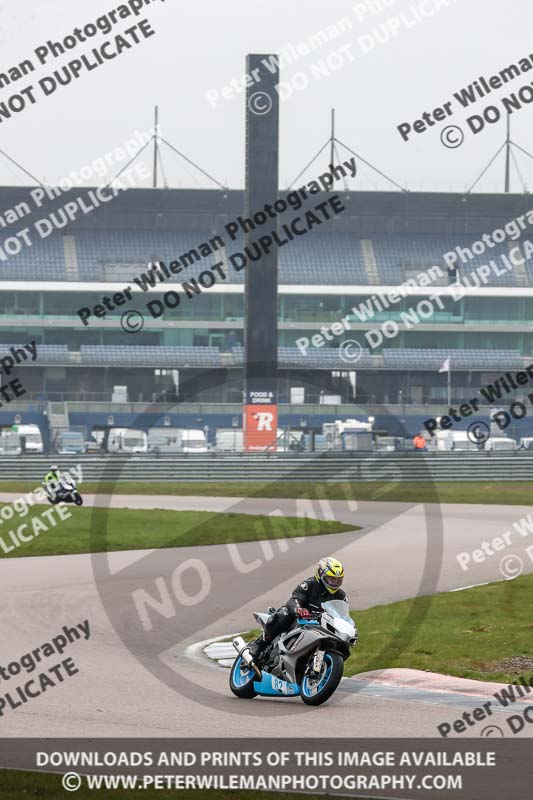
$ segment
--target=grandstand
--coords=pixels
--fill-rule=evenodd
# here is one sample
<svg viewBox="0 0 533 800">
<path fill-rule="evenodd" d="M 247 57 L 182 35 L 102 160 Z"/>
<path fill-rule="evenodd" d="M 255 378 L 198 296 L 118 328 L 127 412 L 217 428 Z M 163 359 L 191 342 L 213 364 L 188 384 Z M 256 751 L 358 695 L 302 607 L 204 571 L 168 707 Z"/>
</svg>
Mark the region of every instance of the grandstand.
<svg viewBox="0 0 533 800">
<path fill-rule="evenodd" d="M 297 424 L 307 414 L 323 419 L 353 416 L 354 408 L 401 405 L 415 419 L 428 404 L 442 404 L 446 397 L 446 378 L 437 371 L 449 355 L 451 360 L 453 398 L 458 401 L 505 370 L 516 369 L 532 362 L 533 272 L 527 260 L 510 270 L 490 273 L 485 284 L 457 301 L 451 294 L 443 254 L 465 247 L 530 210 L 527 195 L 464 195 L 431 193 L 355 192 L 340 195 L 346 211 L 319 229 L 280 248 L 279 322 L 280 412 Z M 3 350 L 29 336 L 39 344 L 37 362 L 22 366 L 26 396 L 20 406 L 24 413 L 41 414 L 49 401 L 68 402 L 71 414 L 82 408 L 85 421 L 90 413 L 121 412 L 111 401 L 114 386 L 127 386 L 128 402 L 176 403 L 193 420 L 209 418 L 209 408 L 218 409 L 217 424 L 230 425 L 241 411 L 243 359 L 243 273 L 230 268 L 229 256 L 244 248 L 244 239 L 233 242 L 190 266 L 144 295 L 137 291 L 127 309 L 141 311 L 145 317 L 143 330 L 133 334 L 119 324 L 124 308 L 119 306 L 85 328 L 76 313 L 129 286 L 151 261 L 169 262 L 224 231 L 224 224 L 243 213 L 244 193 L 237 191 L 131 189 L 65 228 L 0 262 L 0 344 Z M 154 319 L 145 311 L 147 303 L 221 260 L 228 278 Z M 441 276 L 364 321 L 353 310 L 373 296 L 382 296 L 436 264 Z M 401 323 L 402 315 L 435 292 L 442 300 L 432 316 L 375 345 L 366 335 L 390 320 Z M 500 261 L 529 237 L 525 229 L 520 243 L 509 239 L 459 265 L 459 277 L 467 277 L 490 259 Z M 341 334 L 327 336 L 322 346 L 302 352 L 296 341 L 327 330 L 344 318 L 351 324 Z M 27 197 L 30 189 L 6 187 L 0 189 L 0 207 L 12 208 Z M 354 365 L 340 358 L 339 345 L 349 339 L 359 342 L 362 353 Z M 70 200 L 68 192 L 23 221 L 28 226 Z M 288 407 L 291 386 L 305 388 L 305 404 Z M 321 401 L 325 394 L 339 399 L 327 417 Z M 15 407 L 0 409 L 0 423 L 12 422 Z M 350 373 L 357 371 L 356 396 Z M 4 240 L 18 228 L 2 230 Z"/>
</svg>

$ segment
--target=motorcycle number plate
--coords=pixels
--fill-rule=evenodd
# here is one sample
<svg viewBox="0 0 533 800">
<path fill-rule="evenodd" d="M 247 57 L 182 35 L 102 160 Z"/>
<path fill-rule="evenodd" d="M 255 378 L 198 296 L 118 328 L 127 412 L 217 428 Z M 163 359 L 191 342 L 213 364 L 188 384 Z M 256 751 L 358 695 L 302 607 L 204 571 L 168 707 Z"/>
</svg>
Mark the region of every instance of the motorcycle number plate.
<svg viewBox="0 0 533 800">
<path fill-rule="evenodd" d="M 292 686 L 285 681 L 280 679 L 276 677 L 272 677 L 272 685 L 274 690 L 281 693 L 286 695 L 290 694 L 294 694 L 294 690 Z"/>
</svg>

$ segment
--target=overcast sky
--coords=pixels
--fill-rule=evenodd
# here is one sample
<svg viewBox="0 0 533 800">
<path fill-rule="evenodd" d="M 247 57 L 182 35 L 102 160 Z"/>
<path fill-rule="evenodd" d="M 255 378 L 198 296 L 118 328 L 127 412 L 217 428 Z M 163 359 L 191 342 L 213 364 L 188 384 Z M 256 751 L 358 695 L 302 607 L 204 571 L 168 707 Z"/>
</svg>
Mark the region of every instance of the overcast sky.
<svg viewBox="0 0 533 800">
<path fill-rule="evenodd" d="M 473 182 L 506 138 L 504 122 L 488 126 L 476 136 L 469 129 L 465 118 L 491 104 L 501 108 L 501 98 L 533 82 L 533 69 L 465 111 L 453 100 L 453 117 L 404 143 L 396 128 L 453 99 L 453 94 L 482 75 L 488 78 L 533 53 L 533 10 L 531 0 L 515 0 L 505 4 L 491 0 L 441 0 L 257 0 L 155 0 L 139 17 L 121 20 L 108 36 L 102 34 L 0 91 L 0 103 L 80 55 L 146 16 L 157 34 L 45 98 L 38 90 L 36 104 L 0 123 L 0 148 L 49 184 L 123 143 L 135 131 L 150 127 L 155 103 L 159 104 L 164 137 L 226 185 L 242 188 L 244 176 L 244 94 L 218 101 L 214 109 L 207 99 L 208 90 L 219 90 L 244 73 L 245 57 L 248 52 L 277 52 L 291 43 L 295 45 L 347 18 L 352 24 L 348 31 L 283 69 L 282 80 L 289 83 L 296 72 L 309 86 L 295 92 L 281 104 L 281 187 L 286 187 L 329 137 L 330 109 L 336 108 L 338 138 L 403 186 L 412 190 L 463 191 Z M 1 0 L 0 73 L 29 58 L 38 66 L 33 50 L 50 39 L 61 40 L 74 29 L 121 5 L 118 1 L 86 0 Z M 163 164 L 170 187 L 209 187 L 210 182 L 163 148 Z M 533 103 L 512 114 L 512 139 L 533 154 Z M 327 77 L 313 78 L 312 68 L 331 55 L 345 45 L 341 67 Z M 481 191 L 503 190 L 503 153 L 478 186 Z M 445 149 L 439 135 L 446 123 L 460 125 L 466 136 L 461 148 Z M 392 188 L 381 178 L 362 166 L 351 188 L 372 189 Z M 28 184 L 26 177 L 0 157 L 1 184 Z M 533 160 L 517 153 L 517 160 L 528 185 L 533 187 Z M 375 36 L 386 37 L 384 26 L 397 27 L 397 35 L 382 44 Z M 363 16 L 363 5 L 378 7 L 383 11 Z M 521 192 L 521 184 L 515 171 L 512 188 Z M 416 23 L 421 10 L 434 15 Z M 325 153 L 318 167 L 327 166 Z"/>
</svg>

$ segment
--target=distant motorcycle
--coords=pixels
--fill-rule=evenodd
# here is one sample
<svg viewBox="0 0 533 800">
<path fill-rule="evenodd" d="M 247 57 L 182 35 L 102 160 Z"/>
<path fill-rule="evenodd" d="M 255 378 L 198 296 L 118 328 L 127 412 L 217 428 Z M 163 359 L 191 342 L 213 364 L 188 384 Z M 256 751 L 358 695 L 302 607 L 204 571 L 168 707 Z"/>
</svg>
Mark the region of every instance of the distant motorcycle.
<svg viewBox="0 0 533 800">
<path fill-rule="evenodd" d="M 317 706 L 327 701 L 335 691 L 342 677 L 344 664 L 350 653 L 350 647 L 357 643 L 358 633 L 354 623 L 350 617 L 348 603 L 342 600 L 333 600 L 322 603 L 322 611 L 308 619 L 298 619 L 289 631 L 275 638 L 261 656 L 261 667 L 255 662 L 246 642 L 239 636 L 232 643 L 238 654 L 230 672 L 230 689 L 238 698 L 251 699 L 257 695 L 284 697 L 300 696 L 304 704 Z M 271 608 L 267 613 L 254 613 L 255 618 L 263 628 L 275 609 Z"/>
<path fill-rule="evenodd" d="M 83 499 L 77 488 L 77 482 L 72 478 L 68 479 L 61 479 L 53 490 L 51 488 L 48 484 L 43 484 L 50 503 L 53 504 L 57 504 L 61 502 L 68 503 L 73 503 L 79 506 L 83 505 Z"/>
</svg>

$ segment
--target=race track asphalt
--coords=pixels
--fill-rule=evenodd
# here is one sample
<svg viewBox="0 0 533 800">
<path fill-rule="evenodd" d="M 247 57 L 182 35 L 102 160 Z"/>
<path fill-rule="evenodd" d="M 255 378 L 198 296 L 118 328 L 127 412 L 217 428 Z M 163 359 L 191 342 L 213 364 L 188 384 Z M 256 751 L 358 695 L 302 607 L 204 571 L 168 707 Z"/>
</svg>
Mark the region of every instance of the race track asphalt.
<svg viewBox="0 0 533 800">
<path fill-rule="evenodd" d="M 311 573 L 314 562 L 331 552 L 344 561 L 347 577 L 345 583 L 352 609 L 356 609 L 502 579 L 501 559 L 511 554 L 521 556 L 525 573 L 533 569 L 526 551 L 529 542 L 514 532 L 513 545 L 462 571 L 456 554 L 471 551 L 507 531 L 531 510 L 515 506 L 424 505 L 335 501 L 314 503 L 311 509 L 288 499 L 112 496 L 112 507 L 190 509 L 295 516 L 306 511 L 320 518 L 332 518 L 364 528 L 360 531 L 279 542 L 249 542 L 232 549 L 226 545 L 126 552 L 94 557 L 83 555 L 37 558 L 5 559 L 0 561 L 0 592 L 2 620 L 1 665 L 5 665 L 56 636 L 62 627 L 89 619 L 91 639 L 70 644 L 61 658 L 72 656 L 80 672 L 15 710 L 5 709 L 0 721 L 2 736 L 280 736 L 300 736 L 304 725 L 306 735 L 374 737 L 437 736 L 437 724 L 453 720 L 480 704 L 474 697 L 396 690 L 344 680 L 333 699 L 321 709 L 309 709 L 299 699 L 239 701 L 229 693 L 227 673 L 209 663 L 200 653 L 193 658 L 187 650 L 192 643 L 253 627 L 252 611 L 283 603 L 296 583 Z M 2 695 L 22 679 L 0 680 Z M 461 735 L 478 737 L 483 726 L 476 725 Z M 42 663 L 47 667 L 60 660 L 57 656 Z M 0 503 L 16 496 L 1 494 Z M 95 505 L 107 502 L 98 496 Z"/>
</svg>

